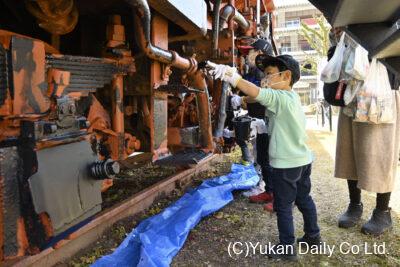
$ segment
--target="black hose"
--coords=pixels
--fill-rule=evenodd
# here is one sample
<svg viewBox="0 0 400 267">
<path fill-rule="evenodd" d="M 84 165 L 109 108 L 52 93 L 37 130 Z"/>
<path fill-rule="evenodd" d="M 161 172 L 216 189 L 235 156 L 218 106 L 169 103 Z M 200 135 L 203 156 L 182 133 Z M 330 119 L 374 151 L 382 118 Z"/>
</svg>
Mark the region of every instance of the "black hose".
<svg viewBox="0 0 400 267">
<path fill-rule="evenodd" d="M 225 82 L 222 82 L 222 90 L 220 102 L 219 112 L 217 125 L 214 131 L 214 137 L 222 137 L 226 119 L 227 118 L 226 109 L 228 97 L 227 95 L 229 87 L 229 84 Z"/>
</svg>

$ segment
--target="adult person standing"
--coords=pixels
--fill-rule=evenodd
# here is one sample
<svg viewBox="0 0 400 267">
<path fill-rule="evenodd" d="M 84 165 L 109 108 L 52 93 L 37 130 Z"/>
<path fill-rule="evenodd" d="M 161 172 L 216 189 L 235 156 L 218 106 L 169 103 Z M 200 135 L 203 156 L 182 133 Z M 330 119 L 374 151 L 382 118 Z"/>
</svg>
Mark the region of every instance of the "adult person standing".
<svg viewBox="0 0 400 267">
<path fill-rule="evenodd" d="M 392 227 L 391 211 L 389 205 L 391 193 L 394 189 L 399 151 L 400 137 L 400 96 L 398 80 L 393 74 L 389 74 L 392 88 L 396 90 L 394 94 L 394 124 L 371 124 L 358 122 L 354 122 L 352 118 L 344 114 L 342 108 L 339 114 L 338 124 L 335 169 L 334 177 L 347 179 L 350 202 L 346 211 L 339 217 L 338 226 L 342 228 L 348 228 L 353 227 L 360 221 L 363 211 L 363 205 L 361 201 L 361 190 L 364 190 L 376 193 L 376 205 L 369 220 L 360 228 L 363 234 L 380 235 Z M 336 36 L 337 41 L 342 33 L 342 29 L 332 29 L 332 36 Z"/>
</svg>

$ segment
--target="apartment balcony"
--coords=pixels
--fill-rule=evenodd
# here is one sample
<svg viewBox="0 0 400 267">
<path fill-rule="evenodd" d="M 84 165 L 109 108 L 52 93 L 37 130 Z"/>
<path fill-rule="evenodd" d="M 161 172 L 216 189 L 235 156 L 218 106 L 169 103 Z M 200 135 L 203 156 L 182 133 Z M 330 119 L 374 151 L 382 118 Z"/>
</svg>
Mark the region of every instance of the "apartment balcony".
<svg viewBox="0 0 400 267">
<path fill-rule="evenodd" d="M 301 29 L 301 25 L 300 23 L 298 24 L 291 24 L 287 25 L 283 24 L 277 26 L 279 27 L 274 28 L 274 32 L 275 36 L 278 36 L 283 35 L 287 33 L 292 33 L 299 32 Z M 319 25 L 317 24 L 313 25 L 308 25 L 310 28 L 315 29 L 319 29 Z"/>
<path fill-rule="evenodd" d="M 317 51 L 315 50 L 299 50 L 293 51 L 288 47 L 280 47 L 279 50 L 280 54 L 288 54 L 292 56 L 297 59 L 302 58 L 304 58 L 308 56 L 315 56 L 317 55 Z"/>
<path fill-rule="evenodd" d="M 304 76 L 301 76 L 301 80 L 306 81 L 315 81 L 319 78 L 318 77 L 317 75 L 308 75 Z"/>
</svg>

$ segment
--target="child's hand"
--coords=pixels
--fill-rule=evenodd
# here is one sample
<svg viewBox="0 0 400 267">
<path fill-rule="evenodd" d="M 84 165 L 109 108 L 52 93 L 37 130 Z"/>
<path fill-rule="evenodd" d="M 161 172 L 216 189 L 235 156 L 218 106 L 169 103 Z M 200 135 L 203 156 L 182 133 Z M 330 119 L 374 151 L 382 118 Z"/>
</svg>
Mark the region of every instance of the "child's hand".
<svg viewBox="0 0 400 267">
<path fill-rule="evenodd" d="M 236 87 L 238 83 L 242 78 L 237 72 L 237 70 L 235 67 L 231 67 L 227 65 L 220 64 L 216 64 L 211 62 L 208 62 L 207 66 L 209 69 L 209 74 L 213 76 L 214 76 L 215 79 L 220 79 L 223 81 L 230 83 L 232 87 Z"/>
<path fill-rule="evenodd" d="M 234 95 L 233 97 L 232 95 L 231 102 L 232 108 L 235 110 L 239 108 L 241 106 L 242 102 L 242 98 L 240 96 L 236 95 Z"/>
</svg>

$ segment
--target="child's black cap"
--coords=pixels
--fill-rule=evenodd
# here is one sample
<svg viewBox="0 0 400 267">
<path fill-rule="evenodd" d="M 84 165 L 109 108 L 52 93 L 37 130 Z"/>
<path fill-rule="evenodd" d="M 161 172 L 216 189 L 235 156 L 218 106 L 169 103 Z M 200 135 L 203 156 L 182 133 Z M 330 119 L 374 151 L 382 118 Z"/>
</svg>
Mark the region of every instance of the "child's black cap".
<svg viewBox="0 0 400 267">
<path fill-rule="evenodd" d="M 270 55 L 260 54 L 255 58 L 256 66 L 262 71 L 264 71 L 266 67 L 273 65 L 282 65 L 292 72 L 292 80 L 293 84 L 297 82 L 300 78 L 300 68 L 299 64 L 292 56 L 288 55 L 280 55 L 275 57 Z"/>
</svg>

